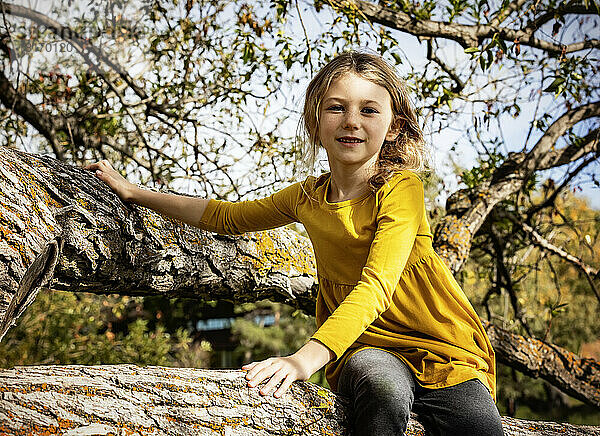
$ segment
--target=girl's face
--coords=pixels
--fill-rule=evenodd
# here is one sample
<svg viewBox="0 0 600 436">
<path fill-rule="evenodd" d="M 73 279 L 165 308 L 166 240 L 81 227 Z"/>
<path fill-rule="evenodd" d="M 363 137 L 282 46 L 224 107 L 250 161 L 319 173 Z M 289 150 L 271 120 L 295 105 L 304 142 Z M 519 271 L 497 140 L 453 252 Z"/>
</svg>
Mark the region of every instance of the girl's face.
<svg viewBox="0 0 600 436">
<path fill-rule="evenodd" d="M 395 140 L 397 133 L 390 130 L 393 117 L 390 94 L 385 88 L 361 77 L 353 73 L 346 73 L 332 82 L 322 101 L 319 117 L 320 121 L 318 135 L 321 142 L 327 153 L 331 171 L 334 173 L 338 170 L 368 170 L 375 165 L 384 140 Z"/>
</svg>

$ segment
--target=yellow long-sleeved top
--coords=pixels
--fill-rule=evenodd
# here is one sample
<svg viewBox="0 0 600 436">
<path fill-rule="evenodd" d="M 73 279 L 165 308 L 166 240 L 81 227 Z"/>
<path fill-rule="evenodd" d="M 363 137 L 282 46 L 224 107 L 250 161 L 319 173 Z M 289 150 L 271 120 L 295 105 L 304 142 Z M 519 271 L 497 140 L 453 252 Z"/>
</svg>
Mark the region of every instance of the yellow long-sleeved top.
<svg viewBox="0 0 600 436">
<path fill-rule="evenodd" d="M 235 234 L 277 227 L 296 221 L 303 223 L 315 250 L 319 288 L 316 305 L 317 330 L 313 336 L 336 354 L 336 360 L 327 364 L 326 375 L 330 386 L 336 391 L 340 371 L 347 358 L 360 349 L 367 347 L 382 348 L 398 356 L 407 364 L 424 387 L 435 388 L 450 386 L 472 379 L 478 379 L 486 385 L 495 399 L 495 356 L 487 335 L 476 313 L 448 268 L 432 247 L 432 235 L 425 211 L 422 181 L 412 171 L 400 171 L 375 193 L 370 192 L 358 198 L 335 203 L 327 202 L 330 173 L 296 183 L 264 199 L 234 203 L 210 200 L 200 222 L 201 227 L 218 233 Z"/>
</svg>

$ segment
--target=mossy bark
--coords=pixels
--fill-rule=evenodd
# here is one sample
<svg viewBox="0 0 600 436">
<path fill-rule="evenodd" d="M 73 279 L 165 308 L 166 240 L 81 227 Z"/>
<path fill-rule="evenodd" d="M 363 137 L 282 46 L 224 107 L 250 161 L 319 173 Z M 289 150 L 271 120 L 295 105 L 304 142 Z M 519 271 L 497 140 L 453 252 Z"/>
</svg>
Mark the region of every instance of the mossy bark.
<svg viewBox="0 0 600 436">
<path fill-rule="evenodd" d="M 0 371 L 0 433 L 37 435 L 48 434 L 108 435 L 113 434 L 154 435 L 164 434 L 183 435 L 223 435 L 256 436 L 279 435 L 348 435 L 348 405 L 346 400 L 312 383 L 296 382 L 287 393 L 279 399 L 259 395 L 257 388 L 247 388 L 241 371 L 223 371 L 186 368 L 140 367 L 129 365 L 106 366 L 44 366 L 22 367 Z M 594 427 L 503 418 L 505 435 L 600 435 L 600 429 Z M 416 415 L 412 417 L 406 434 L 414 436 L 426 434 Z"/>
</svg>

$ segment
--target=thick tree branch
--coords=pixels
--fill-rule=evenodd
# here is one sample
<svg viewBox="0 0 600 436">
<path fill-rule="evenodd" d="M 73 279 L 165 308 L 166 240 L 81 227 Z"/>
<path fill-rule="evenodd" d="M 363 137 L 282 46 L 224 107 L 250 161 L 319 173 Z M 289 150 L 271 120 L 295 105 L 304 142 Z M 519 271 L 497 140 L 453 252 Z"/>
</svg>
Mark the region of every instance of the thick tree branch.
<svg viewBox="0 0 600 436">
<path fill-rule="evenodd" d="M 560 385 L 561 390 L 577 398 L 584 396 L 592 401 L 585 401 L 600 407 L 600 363 L 593 359 L 581 358 L 569 351 L 533 338 L 526 339 L 515 334 L 492 325 L 484 321 L 484 325 L 493 344 L 496 355 L 499 361 L 516 369 L 532 377 L 538 377 L 548 381 L 555 386 Z"/>
<path fill-rule="evenodd" d="M 72 366 L 19 367 L 0 371 L 0 416 L 5 418 L 0 421 L 0 433 L 5 434 L 93 434 L 97 435 L 124 434 L 152 435 L 165 434 L 212 436 L 222 435 L 245 436 L 295 435 L 300 436 L 342 436 L 348 434 L 347 401 L 327 390 L 311 383 L 295 382 L 287 393 L 279 399 L 259 396 L 257 388 L 248 389 L 241 371 L 221 371 L 186 368 L 138 367 L 133 365 L 89 366 Z M 532 436 L 542 434 L 549 436 L 569 436 L 600 435 L 600 428 L 548 422 L 520 420 L 502 417 L 505 436 Z M 412 415 L 406 433 L 415 436 L 426 436 L 425 430 L 418 422 L 418 416 Z"/>
<path fill-rule="evenodd" d="M 417 36 L 433 37 L 454 40 L 465 48 L 476 47 L 480 44 L 482 40 L 496 36 L 507 41 L 518 41 L 521 45 L 540 49 L 552 54 L 572 53 L 589 48 L 600 48 L 600 39 L 591 39 L 566 45 L 558 44 L 535 37 L 533 28 L 527 31 L 486 24 L 471 25 L 430 20 L 415 19 L 406 13 L 364 0 L 353 0 L 355 5 L 366 18 L 373 22 Z M 338 8 L 347 4 L 333 0 L 329 3 Z"/>
</svg>

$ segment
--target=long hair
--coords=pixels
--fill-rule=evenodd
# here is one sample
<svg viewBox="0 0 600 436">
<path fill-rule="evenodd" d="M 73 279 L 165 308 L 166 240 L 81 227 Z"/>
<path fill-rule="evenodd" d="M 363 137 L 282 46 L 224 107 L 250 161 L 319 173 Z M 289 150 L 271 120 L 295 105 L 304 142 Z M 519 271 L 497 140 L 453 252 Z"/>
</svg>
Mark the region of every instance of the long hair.
<svg viewBox="0 0 600 436">
<path fill-rule="evenodd" d="M 319 136 L 319 117 L 322 101 L 332 82 L 347 73 L 352 73 L 383 87 L 390 93 L 393 117 L 391 127 L 400 130 L 395 141 L 384 141 L 375 166 L 375 172 L 369 179 L 369 186 L 375 193 L 397 170 L 412 170 L 416 172 L 422 172 L 429 169 L 429 151 L 427 147 L 405 84 L 399 77 L 394 69 L 379 55 L 358 51 L 349 51 L 340 54 L 322 68 L 309 83 L 306 93 L 304 107 L 299 126 L 304 133 L 303 156 L 309 171 L 313 170 L 320 145 Z"/>
</svg>

